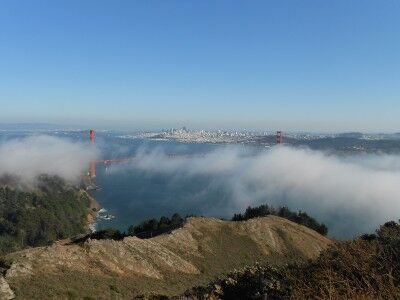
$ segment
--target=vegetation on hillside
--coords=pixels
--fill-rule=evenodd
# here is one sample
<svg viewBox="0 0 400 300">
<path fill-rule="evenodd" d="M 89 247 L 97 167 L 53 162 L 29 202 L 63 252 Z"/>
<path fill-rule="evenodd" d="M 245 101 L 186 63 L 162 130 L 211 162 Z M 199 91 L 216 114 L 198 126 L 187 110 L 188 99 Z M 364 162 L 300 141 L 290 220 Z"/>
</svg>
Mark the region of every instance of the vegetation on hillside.
<svg viewBox="0 0 400 300">
<path fill-rule="evenodd" d="M 7 185 L 4 180 L 0 186 L 0 254 L 8 253 L 28 247 L 48 245 L 57 240 L 66 238 L 81 233 L 85 233 L 85 228 L 90 200 L 88 195 L 76 187 L 67 184 L 61 179 L 57 177 L 41 176 L 37 179 L 37 184 L 29 189 L 11 185 L 11 180 L 7 179 Z"/>
<path fill-rule="evenodd" d="M 400 262 L 398 258 L 400 254 L 400 224 L 392 221 L 381 226 L 374 235 L 365 235 L 352 241 L 338 242 L 323 252 L 316 260 L 301 264 L 288 265 L 277 268 L 266 266 L 257 265 L 245 268 L 229 274 L 225 277 L 212 282 L 206 287 L 195 288 L 185 293 L 186 299 L 335 299 L 400 299 Z"/>
<path fill-rule="evenodd" d="M 170 220 L 168 217 L 162 216 L 159 220 L 155 219 L 150 219 L 144 221 L 138 225 L 134 226 L 133 225 L 128 228 L 128 235 L 132 236 L 136 236 L 142 238 L 150 238 L 161 234 L 166 233 L 183 226 L 184 222 L 184 218 L 182 218 L 178 213 L 174 213 Z"/>
<path fill-rule="evenodd" d="M 183 226 L 187 217 L 183 218 L 177 213 L 174 213 L 171 218 L 163 216 L 159 219 L 147 219 L 136 225 L 131 225 L 126 233 L 113 228 L 109 228 L 92 233 L 79 240 L 79 242 L 83 241 L 90 237 L 96 239 L 109 239 L 120 240 L 127 236 L 134 236 L 146 239 L 170 232 Z M 231 221 L 242 221 L 258 217 L 264 217 L 269 215 L 273 215 L 285 218 L 301 225 L 303 225 L 312 229 L 323 235 L 327 234 L 328 230 L 325 224 L 319 223 L 305 212 L 294 212 L 285 207 L 280 207 L 276 209 L 266 204 L 255 207 L 251 207 L 249 206 L 243 214 L 234 214 Z"/>
<path fill-rule="evenodd" d="M 128 236 L 135 236 L 144 239 L 154 237 L 163 234 L 168 233 L 178 228 L 182 227 L 184 223 L 186 218 L 182 218 L 178 213 L 174 213 L 171 218 L 163 216 L 159 219 L 154 218 L 145 220 L 138 224 L 129 226 L 127 233 L 118 230 L 113 228 L 109 228 L 91 233 L 86 236 L 79 239 L 75 239 L 74 242 L 83 242 L 89 238 L 96 239 L 107 239 L 120 240 Z"/>
<path fill-rule="evenodd" d="M 306 213 L 301 211 L 297 212 L 293 212 L 286 207 L 280 207 L 277 209 L 266 204 L 255 207 L 248 207 L 244 214 L 234 214 L 232 221 L 241 221 L 250 219 L 258 217 L 262 217 L 270 215 L 273 215 L 288 219 L 289 220 L 312 229 L 323 235 L 327 235 L 328 229 L 326 225 L 318 222 L 313 218 Z"/>
</svg>

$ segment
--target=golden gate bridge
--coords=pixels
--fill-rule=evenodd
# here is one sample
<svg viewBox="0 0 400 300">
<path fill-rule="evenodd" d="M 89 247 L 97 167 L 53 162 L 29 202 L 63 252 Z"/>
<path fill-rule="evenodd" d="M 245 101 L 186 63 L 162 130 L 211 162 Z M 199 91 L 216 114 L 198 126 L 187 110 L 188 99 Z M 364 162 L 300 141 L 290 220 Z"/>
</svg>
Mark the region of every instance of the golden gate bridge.
<svg viewBox="0 0 400 300">
<path fill-rule="evenodd" d="M 88 173 L 90 178 L 93 180 L 96 176 L 97 164 L 101 164 L 107 167 L 111 165 L 111 164 L 126 163 L 131 161 L 136 158 L 135 155 L 134 157 L 124 158 L 114 159 L 92 160 L 89 165 L 89 171 Z M 94 129 L 90 129 L 89 134 L 90 140 L 90 144 L 93 148 L 95 145 L 95 133 Z M 277 131 L 276 136 L 276 144 L 283 144 L 283 132 L 281 131 Z M 173 157 L 193 157 L 193 155 L 184 155 L 170 154 L 166 156 Z"/>
</svg>

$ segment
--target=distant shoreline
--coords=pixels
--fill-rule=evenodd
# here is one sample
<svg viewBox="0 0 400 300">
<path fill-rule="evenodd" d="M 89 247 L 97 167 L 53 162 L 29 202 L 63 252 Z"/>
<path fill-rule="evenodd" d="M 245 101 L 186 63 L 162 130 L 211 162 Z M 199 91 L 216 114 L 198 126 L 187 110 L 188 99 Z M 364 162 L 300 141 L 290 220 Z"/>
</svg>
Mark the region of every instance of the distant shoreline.
<svg viewBox="0 0 400 300">
<path fill-rule="evenodd" d="M 96 221 L 97 215 L 98 212 L 101 208 L 100 204 L 97 202 L 95 198 L 86 191 L 83 191 L 88 195 L 90 203 L 89 204 L 87 217 L 85 229 L 86 229 L 87 233 L 90 233 L 94 231 L 93 228 L 94 225 Z"/>
</svg>

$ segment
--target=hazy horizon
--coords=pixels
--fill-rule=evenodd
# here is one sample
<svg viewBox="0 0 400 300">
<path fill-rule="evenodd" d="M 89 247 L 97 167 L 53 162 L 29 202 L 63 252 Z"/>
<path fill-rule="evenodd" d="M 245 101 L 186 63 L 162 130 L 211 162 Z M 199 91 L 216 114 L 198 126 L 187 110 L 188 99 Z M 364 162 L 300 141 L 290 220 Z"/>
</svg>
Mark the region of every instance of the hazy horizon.
<svg viewBox="0 0 400 300">
<path fill-rule="evenodd" d="M 198 125 L 196 126 L 192 126 L 182 123 L 177 123 L 164 126 L 146 126 L 140 125 L 136 126 L 132 125 L 106 125 L 98 124 L 94 127 L 93 124 L 78 124 L 37 122 L 36 122 L 0 122 L 0 130 L 7 131 L 37 131 L 70 130 L 85 130 L 94 129 L 98 131 L 114 131 L 131 132 L 154 131 L 156 132 L 164 130 L 185 128 L 193 131 L 200 130 L 215 131 L 222 130 L 226 131 L 251 132 L 267 132 L 273 134 L 277 131 L 283 129 L 280 127 L 269 127 L 265 128 L 259 127 L 260 128 L 255 127 L 251 128 L 247 127 L 232 127 L 226 126 L 216 127 L 218 126 L 210 127 Z M 313 130 L 287 129 L 282 132 L 293 133 L 326 134 L 354 133 L 373 134 L 395 134 L 400 133 L 400 130 L 369 130 L 355 129 L 331 130 L 327 129 Z"/>
</svg>

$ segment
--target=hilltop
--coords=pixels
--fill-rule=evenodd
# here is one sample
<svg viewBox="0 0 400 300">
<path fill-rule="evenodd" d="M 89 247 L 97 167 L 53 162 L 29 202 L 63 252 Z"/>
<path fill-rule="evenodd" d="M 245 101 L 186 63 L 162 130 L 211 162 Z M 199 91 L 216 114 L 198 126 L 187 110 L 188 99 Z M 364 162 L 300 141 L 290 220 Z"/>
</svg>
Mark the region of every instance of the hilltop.
<svg viewBox="0 0 400 300">
<path fill-rule="evenodd" d="M 160 294 L 171 296 L 180 294 L 192 287 L 206 284 L 211 280 L 235 269 L 259 262 L 275 265 L 297 262 L 316 257 L 332 243 L 329 239 L 306 227 L 276 216 L 270 216 L 243 221 L 226 221 L 210 218 L 188 218 L 183 227 L 166 234 L 148 239 L 140 239 L 136 237 L 126 237 L 121 241 L 89 239 L 82 244 L 75 244 L 68 240 L 58 242 L 51 246 L 28 249 L 7 255 L 2 262 L 5 280 L 17 296 L 24 298 L 59 298 L 90 297 L 98 299 L 121 298 L 131 298 L 139 295 Z"/>
<path fill-rule="evenodd" d="M 197 287 L 185 292 L 179 299 L 193 300 L 202 299 L 271 299 L 275 300 L 286 299 L 298 300 L 307 299 L 366 299 L 370 300 L 385 299 L 400 299 L 400 262 L 398 258 L 400 254 L 400 223 L 393 221 L 389 221 L 382 225 L 376 230 L 376 234 L 365 234 L 353 240 L 337 242 L 321 252 L 318 258 L 299 264 L 292 264 L 275 267 L 268 265 L 255 264 L 232 272 L 204 286 Z"/>
</svg>

